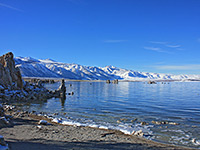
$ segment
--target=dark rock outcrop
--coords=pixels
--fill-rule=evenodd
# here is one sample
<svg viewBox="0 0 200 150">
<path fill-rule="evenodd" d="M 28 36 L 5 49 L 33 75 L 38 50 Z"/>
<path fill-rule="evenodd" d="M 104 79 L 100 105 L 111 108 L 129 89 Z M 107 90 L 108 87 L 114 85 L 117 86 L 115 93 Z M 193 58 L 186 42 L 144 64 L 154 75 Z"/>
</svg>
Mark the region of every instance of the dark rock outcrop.
<svg viewBox="0 0 200 150">
<path fill-rule="evenodd" d="M 15 66 L 15 62 L 13 58 L 13 53 L 11 52 L 8 53 L 2 56 L 0 56 L 0 85 L 4 87 L 5 88 L 10 88 L 14 90 L 21 89 L 23 88 L 23 84 L 21 74 L 19 68 L 16 68 Z"/>
</svg>

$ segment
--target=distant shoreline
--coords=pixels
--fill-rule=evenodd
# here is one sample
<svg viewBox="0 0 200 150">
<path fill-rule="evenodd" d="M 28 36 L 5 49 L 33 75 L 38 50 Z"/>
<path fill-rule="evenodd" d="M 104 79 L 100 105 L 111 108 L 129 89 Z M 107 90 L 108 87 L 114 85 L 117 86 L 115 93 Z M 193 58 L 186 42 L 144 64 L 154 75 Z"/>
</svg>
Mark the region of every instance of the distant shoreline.
<svg viewBox="0 0 200 150">
<path fill-rule="evenodd" d="M 66 81 L 81 82 L 106 82 L 106 80 L 81 80 L 61 78 L 57 78 L 45 77 L 21 77 L 26 81 L 33 79 L 48 80 L 55 80 L 55 82 L 57 82 L 63 79 Z M 200 82 L 200 79 L 186 79 L 180 80 L 176 79 L 178 80 L 171 79 L 173 80 L 165 79 L 167 80 L 161 79 L 163 80 L 159 79 L 140 79 L 136 80 L 117 80 L 120 82 L 146 82 L 150 81 L 161 82 L 180 82 L 184 81 L 182 82 L 187 81 L 196 81 Z"/>
</svg>

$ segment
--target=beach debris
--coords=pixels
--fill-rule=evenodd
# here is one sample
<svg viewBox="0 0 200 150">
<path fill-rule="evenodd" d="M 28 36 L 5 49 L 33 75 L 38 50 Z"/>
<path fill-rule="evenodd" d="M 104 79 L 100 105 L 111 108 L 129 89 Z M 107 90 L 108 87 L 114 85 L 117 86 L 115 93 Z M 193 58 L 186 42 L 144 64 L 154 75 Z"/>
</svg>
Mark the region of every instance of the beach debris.
<svg viewBox="0 0 200 150">
<path fill-rule="evenodd" d="M 47 125 L 49 123 L 45 120 L 40 120 L 38 123 L 38 125 Z"/>
<path fill-rule="evenodd" d="M 142 130 L 137 130 L 139 131 L 133 131 L 131 134 L 131 135 L 138 136 L 142 137 L 144 134 Z"/>
<path fill-rule="evenodd" d="M 0 136 L 0 149 L 3 150 L 9 150 L 8 145 L 5 141 L 3 136 L 1 134 Z"/>
</svg>

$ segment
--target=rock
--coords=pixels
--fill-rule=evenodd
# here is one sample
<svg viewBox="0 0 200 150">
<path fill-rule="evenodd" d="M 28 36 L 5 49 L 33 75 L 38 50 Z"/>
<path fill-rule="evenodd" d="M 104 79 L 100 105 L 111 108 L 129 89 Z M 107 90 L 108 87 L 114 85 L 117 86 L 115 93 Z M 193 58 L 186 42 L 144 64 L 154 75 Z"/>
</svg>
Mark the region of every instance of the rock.
<svg viewBox="0 0 200 150">
<path fill-rule="evenodd" d="M 0 150 L 9 150 L 8 145 L 5 141 L 3 136 L 0 135 Z"/>
<path fill-rule="evenodd" d="M 47 125 L 49 123 L 45 120 L 40 120 L 38 123 L 38 125 Z"/>
<path fill-rule="evenodd" d="M 55 83 L 55 81 L 54 80 L 44 79 L 43 80 L 39 79 L 27 79 L 30 81 L 26 81 L 22 80 L 21 74 L 19 68 L 15 68 L 15 63 L 13 57 L 14 57 L 12 52 L 10 52 L 2 56 L 0 56 L 0 100 L 3 101 L 28 101 L 37 100 L 41 101 L 42 100 L 44 101 L 53 97 L 59 97 L 63 99 L 66 99 L 66 91 L 65 82 L 63 78 L 61 85 L 58 90 L 54 91 L 50 91 L 45 88 L 42 83 Z M 69 94 L 73 95 L 75 93 L 73 92 Z"/>
<path fill-rule="evenodd" d="M 119 120 L 117 120 L 117 123 L 121 123 L 121 121 Z"/>
<path fill-rule="evenodd" d="M 17 68 L 15 67 L 15 63 L 13 57 L 14 57 L 12 52 L 10 52 L 2 56 L 0 56 L 0 85 L 4 87 L 11 87 L 15 89 L 21 89 L 23 88 L 23 84 L 21 74 L 19 68 Z M 13 85 L 14 83 L 14 87 Z"/>
<path fill-rule="evenodd" d="M 38 129 L 42 129 L 42 126 L 38 125 L 37 126 Z"/>
<path fill-rule="evenodd" d="M 65 83 L 64 79 L 62 79 L 60 87 L 54 92 L 53 93 L 53 94 L 55 97 L 59 97 L 65 99 L 66 99 L 66 90 Z M 71 93 L 70 92 L 70 94 L 71 94 Z M 69 94 L 68 93 L 68 95 L 69 95 Z"/>
<path fill-rule="evenodd" d="M 171 125 L 181 125 L 179 123 L 171 122 L 168 123 Z"/>
<path fill-rule="evenodd" d="M 4 140 L 3 136 L 0 135 L 0 145 L 2 146 L 6 146 L 7 145 L 5 141 Z"/>
<path fill-rule="evenodd" d="M 160 125 L 162 123 L 158 121 L 152 121 L 153 125 L 154 124 Z"/>
<path fill-rule="evenodd" d="M 120 121 L 127 121 L 129 120 L 125 118 L 121 118 Z"/>
<path fill-rule="evenodd" d="M 134 131 L 130 134 L 136 136 L 141 136 L 141 138 L 144 134 L 142 130 L 138 130 L 140 131 Z"/>
<path fill-rule="evenodd" d="M 9 121 L 4 117 L 0 117 L 0 127 L 4 127 L 8 125 L 9 123 Z"/>
<path fill-rule="evenodd" d="M 62 79 L 61 84 L 58 90 L 64 93 L 66 93 L 66 90 L 65 83 L 64 79 Z"/>
<path fill-rule="evenodd" d="M 112 81 L 113 84 L 118 84 L 118 79 L 116 79 Z M 106 83 L 110 84 L 111 82 L 110 80 L 106 80 Z"/>
<path fill-rule="evenodd" d="M 118 84 L 118 79 L 114 80 L 111 82 L 114 84 Z"/>
<path fill-rule="evenodd" d="M 145 122 L 141 122 L 141 125 L 149 125 L 149 124 Z"/>
<path fill-rule="evenodd" d="M 137 119 L 136 117 L 135 119 L 131 120 L 132 123 L 138 120 Z"/>
<path fill-rule="evenodd" d="M 4 91 L 5 88 L 1 85 L 0 86 L 0 91 Z"/>
<path fill-rule="evenodd" d="M 0 103 L 0 117 L 3 117 L 4 115 L 4 110 L 2 105 Z"/>
<path fill-rule="evenodd" d="M 112 82 L 110 80 L 106 80 L 106 84 L 107 82 L 108 84 Z"/>
<path fill-rule="evenodd" d="M 9 105 L 5 105 L 3 106 L 4 110 L 9 111 L 15 109 L 15 106 Z"/>
<path fill-rule="evenodd" d="M 148 84 L 156 84 L 156 82 L 154 81 L 148 81 Z"/>
<path fill-rule="evenodd" d="M 152 121 L 153 124 L 162 125 L 160 124 L 164 125 L 166 124 L 175 125 L 179 125 L 179 123 L 172 122 L 162 121 Z"/>
</svg>

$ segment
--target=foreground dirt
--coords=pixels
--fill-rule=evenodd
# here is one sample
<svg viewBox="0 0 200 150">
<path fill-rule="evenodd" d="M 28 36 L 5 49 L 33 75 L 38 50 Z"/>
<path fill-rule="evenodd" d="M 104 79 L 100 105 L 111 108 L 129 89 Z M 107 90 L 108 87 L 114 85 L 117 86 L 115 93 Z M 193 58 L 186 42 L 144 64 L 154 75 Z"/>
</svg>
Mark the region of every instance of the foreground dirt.
<svg viewBox="0 0 200 150">
<path fill-rule="evenodd" d="M 38 126 L 37 122 L 41 119 L 45 119 L 43 117 L 27 114 L 21 115 L 14 115 L 13 121 L 14 125 L 6 127 L 0 129 L 0 135 L 3 135 L 9 146 L 11 150 L 66 150 L 64 149 L 71 150 L 103 150 L 101 149 L 108 150 L 131 150 L 135 149 L 140 150 L 147 150 L 145 149 L 154 150 L 185 150 L 191 148 L 180 147 L 164 144 L 158 143 L 134 136 L 125 135 L 120 132 L 111 130 L 102 130 L 93 128 L 85 127 L 64 126 L 56 124 L 46 125 L 42 125 Z"/>
</svg>

